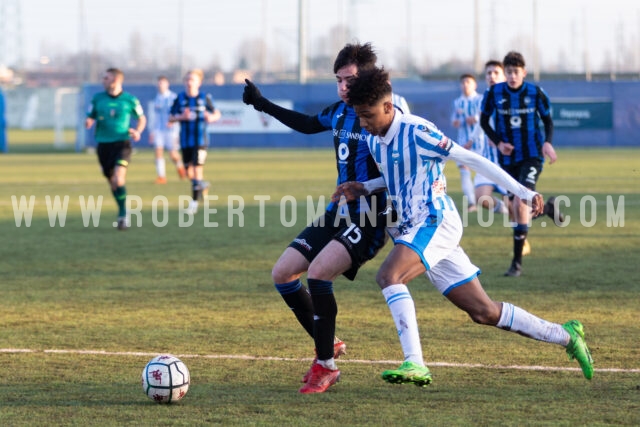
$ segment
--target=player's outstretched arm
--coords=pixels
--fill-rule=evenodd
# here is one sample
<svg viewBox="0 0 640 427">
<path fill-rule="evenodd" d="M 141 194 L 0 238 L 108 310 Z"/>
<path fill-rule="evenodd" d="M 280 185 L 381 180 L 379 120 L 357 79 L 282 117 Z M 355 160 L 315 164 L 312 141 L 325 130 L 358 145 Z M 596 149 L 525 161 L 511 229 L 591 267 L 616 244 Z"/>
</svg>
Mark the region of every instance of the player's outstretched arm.
<svg viewBox="0 0 640 427">
<path fill-rule="evenodd" d="M 454 143 L 449 152 L 449 159 L 463 164 L 480 173 L 491 180 L 503 186 L 522 200 L 532 202 L 532 213 L 537 214 L 542 211 L 544 203 L 540 204 L 541 196 L 537 193 L 530 190 L 523 186 L 502 169 L 498 166 L 485 158 Z"/>
<path fill-rule="evenodd" d="M 244 79 L 246 84 L 244 88 L 243 95 L 243 102 L 248 105 L 253 105 L 254 109 L 261 112 L 264 111 L 265 104 L 269 101 L 263 97 L 260 91 L 255 84 L 248 79 Z"/>
<path fill-rule="evenodd" d="M 245 78 L 245 86 L 243 94 L 243 102 L 248 105 L 253 105 L 256 110 L 264 112 L 272 116 L 285 125 L 292 129 L 305 134 L 312 134 L 321 132 L 327 130 L 319 121 L 317 117 L 304 114 L 291 110 L 286 109 L 273 103 L 263 96 L 258 88 L 249 80 Z"/>
</svg>

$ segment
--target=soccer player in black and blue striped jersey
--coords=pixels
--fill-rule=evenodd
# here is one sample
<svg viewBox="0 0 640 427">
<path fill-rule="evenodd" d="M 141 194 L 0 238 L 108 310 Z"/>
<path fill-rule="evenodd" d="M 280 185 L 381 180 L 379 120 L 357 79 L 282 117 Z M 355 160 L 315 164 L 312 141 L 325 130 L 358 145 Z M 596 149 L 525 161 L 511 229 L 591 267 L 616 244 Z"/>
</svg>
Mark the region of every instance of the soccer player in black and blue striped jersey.
<svg viewBox="0 0 640 427">
<path fill-rule="evenodd" d="M 487 89 L 483 101 L 480 123 L 488 138 L 495 143 L 498 150 L 498 159 L 501 167 L 525 187 L 534 190 L 546 157 L 552 165 L 557 157 L 551 142 L 553 134 L 553 122 L 551 116 L 551 106 L 548 96 L 539 86 L 524 81 L 526 73 L 524 57 L 519 53 L 511 51 L 503 59 L 506 82 L 498 83 Z M 530 208 L 518 197 L 510 195 L 513 201 L 513 209 L 516 225 L 513 229 L 513 259 L 510 267 L 504 275 L 516 277 L 521 275 L 522 254 L 530 220 Z M 552 217 L 556 223 L 562 222 L 562 216 L 554 205 L 554 199 L 550 198 L 545 205 L 544 213 Z M 540 119 L 544 125 L 544 135 L 539 126 Z M 494 116 L 494 129 L 489 121 Z"/>
<path fill-rule="evenodd" d="M 203 170 L 207 154 L 208 138 L 206 130 L 207 124 L 217 121 L 221 116 L 220 110 L 216 109 L 210 96 L 202 93 L 200 89 L 204 76 L 203 70 L 193 69 L 186 73 L 184 80 L 186 90 L 178 94 L 170 110 L 170 122 L 180 122 L 180 144 L 183 162 L 192 184 L 192 200 L 189 207 L 189 213 L 196 214 L 198 207 L 198 200 L 202 197 L 209 183 L 203 180 Z"/>
<path fill-rule="evenodd" d="M 375 213 L 382 213 L 387 204 L 384 193 L 342 205 L 334 202 L 329 204 L 324 215 L 305 228 L 289 245 L 273 267 L 272 276 L 276 288 L 308 334 L 313 338 L 316 348 L 316 359 L 303 379 L 304 385 L 299 391 L 303 393 L 322 393 L 339 379 L 340 373 L 334 359 L 345 352 L 345 344 L 335 337 L 337 306 L 333 291 L 333 281 L 342 274 L 350 280 L 354 279 L 360 266 L 376 255 L 386 241 L 385 220 L 375 220 Z M 381 180 L 379 171 L 369 152 L 366 140 L 369 134 L 362 128 L 353 108 L 349 105 L 348 84 L 360 71 L 374 67 L 377 57 L 371 44 L 347 44 L 337 55 L 334 65 L 339 100 L 315 115 L 308 115 L 280 107 L 266 99 L 252 82 L 247 79 L 242 100 L 257 110 L 271 115 L 290 128 L 307 135 L 332 130 L 338 176 L 337 184 L 352 181 L 368 181 Z M 308 290 L 302 283 L 300 277 L 307 271 Z M 361 221 L 362 213 L 373 211 L 372 221 L 368 215 Z"/>
</svg>

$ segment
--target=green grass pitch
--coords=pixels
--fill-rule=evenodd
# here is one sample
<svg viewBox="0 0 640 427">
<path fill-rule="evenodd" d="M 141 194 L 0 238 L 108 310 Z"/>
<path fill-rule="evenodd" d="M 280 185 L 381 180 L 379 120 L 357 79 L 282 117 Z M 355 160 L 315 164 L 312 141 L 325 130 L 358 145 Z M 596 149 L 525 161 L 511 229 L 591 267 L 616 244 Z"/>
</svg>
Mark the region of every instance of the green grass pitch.
<svg viewBox="0 0 640 427">
<path fill-rule="evenodd" d="M 180 227 L 179 197 L 190 194 L 190 184 L 179 180 L 168 162 L 168 185 L 156 186 L 152 152 L 142 149 L 133 156 L 126 189 L 140 204 L 140 214 L 126 233 L 113 229 L 117 209 L 93 154 L 20 152 L 0 155 L 0 425 L 348 425 L 640 425 L 640 274 L 640 150 L 558 150 L 559 162 L 546 166 L 537 188 L 545 195 L 567 196 L 570 225 L 562 228 L 537 220 L 529 233 L 533 253 L 524 260 L 524 275 L 517 279 L 501 277 L 510 262 L 511 231 L 499 222 L 482 228 L 474 213 L 469 216 L 462 244 L 474 263 L 482 269 L 481 281 L 492 298 L 511 302 L 553 322 L 581 319 L 596 363 L 593 381 L 586 381 L 561 347 L 533 341 L 497 329 L 475 325 L 420 277 L 410 284 L 418 312 L 425 358 L 434 375 L 434 383 L 426 388 L 388 385 L 379 378 L 382 370 L 394 367 L 402 357 L 393 322 L 373 278 L 389 247 L 362 268 L 354 283 L 339 277 L 334 286 L 339 307 L 337 334 L 348 344 L 348 354 L 338 361 L 343 379 L 323 395 L 299 395 L 300 380 L 313 356 L 313 345 L 272 286 L 270 269 L 288 243 L 305 225 L 308 216 L 323 195 L 327 201 L 335 185 L 335 162 L 332 150 L 211 150 L 204 175 L 212 183 L 210 213 L 201 208 L 192 225 Z M 139 379 L 143 367 L 154 355 L 166 352 L 180 355 L 192 374 L 192 385 L 184 400 L 169 406 L 156 405 L 144 395 Z M 97 227 L 82 216 L 81 197 L 104 197 Z M 30 225 L 17 226 L 13 197 L 35 200 Z M 46 203 L 56 198 L 69 200 L 64 226 L 57 220 L 51 225 Z M 458 203 L 461 199 L 457 169 L 448 165 L 449 192 Z M 270 196 L 261 207 L 255 196 Z"/>
</svg>

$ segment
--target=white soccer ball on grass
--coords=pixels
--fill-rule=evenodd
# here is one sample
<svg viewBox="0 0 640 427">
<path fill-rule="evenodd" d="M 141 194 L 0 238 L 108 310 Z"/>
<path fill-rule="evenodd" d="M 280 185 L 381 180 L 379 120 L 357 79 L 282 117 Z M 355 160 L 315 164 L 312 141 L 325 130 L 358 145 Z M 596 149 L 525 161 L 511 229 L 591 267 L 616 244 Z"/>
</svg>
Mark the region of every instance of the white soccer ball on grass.
<svg viewBox="0 0 640 427">
<path fill-rule="evenodd" d="M 188 369 L 184 363 L 178 358 L 169 354 L 165 354 L 154 357 L 151 361 L 149 361 L 142 372 L 142 384 L 145 394 L 151 399 L 159 403 L 170 403 L 175 402 L 183 398 L 186 394 L 189 388 L 190 382 L 190 374 Z"/>
</svg>

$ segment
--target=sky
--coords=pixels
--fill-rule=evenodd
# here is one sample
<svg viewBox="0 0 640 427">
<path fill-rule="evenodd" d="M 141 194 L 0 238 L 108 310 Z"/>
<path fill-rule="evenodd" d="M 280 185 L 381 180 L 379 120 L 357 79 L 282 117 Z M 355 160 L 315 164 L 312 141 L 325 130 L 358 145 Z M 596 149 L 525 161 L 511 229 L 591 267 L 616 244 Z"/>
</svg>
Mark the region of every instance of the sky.
<svg viewBox="0 0 640 427">
<path fill-rule="evenodd" d="M 527 57 L 529 69 L 535 59 L 542 69 L 561 65 L 567 71 L 619 71 L 624 65 L 640 70 L 640 1 L 615 0 L 305 0 L 306 47 L 311 55 L 338 25 L 347 26 L 350 33 L 343 41 L 371 42 L 377 50 L 380 62 L 389 68 L 401 68 L 407 51 L 418 66 L 433 66 L 453 58 L 472 62 L 476 44 L 474 33 L 474 3 L 478 4 L 477 48 L 482 62 L 492 57 L 502 58 L 508 50 L 518 50 Z M 43 57 L 55 58 L 60 52 L 73 53 L 83 48 L 127 53 L 132 32 L 138 32 L 147 43 L 165 54 L 177 54 L 180 38 L 188 68 L 205 67 L 215 60 L 225 72 L 232 70 L 238 62 L 238 52 L 243 42 L 263 40 L 269 49 L 281 52 L 288 62 L 298 63 L 298 0 L 12 0 L 2 0 L 5 8 L 18 3 L 21 16 L 21 49 L 23 64 L 36 64 Z M 15 31 L 5 21 L 0 27 L 0 37 L 7 37 L 7 31 Z M 538 48 L 539 55 L 533 55 L 534 43 Z M 80 4 L 84 4 L 84 14 L 80 13 Z M 182 6 L 182 28 L 179 18 Z"/>
</svg>

